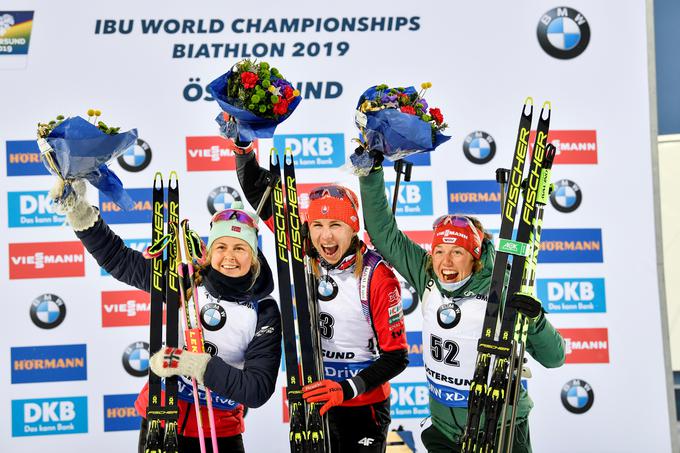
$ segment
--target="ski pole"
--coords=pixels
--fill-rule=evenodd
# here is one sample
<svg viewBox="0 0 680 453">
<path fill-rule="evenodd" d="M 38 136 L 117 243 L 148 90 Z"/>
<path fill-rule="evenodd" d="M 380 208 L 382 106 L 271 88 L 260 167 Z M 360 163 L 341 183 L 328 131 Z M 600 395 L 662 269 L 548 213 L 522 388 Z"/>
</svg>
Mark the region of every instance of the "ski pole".
<svg viewBox="0 0 680 453">
<path fill-rule="evenodd" d="M 413 164 L 410 162 L 405 162 L 402 158 L 394 162 L 394 169 L 396 173 L 396 178 L 393 197 L 392 212 L 394 215 L 396 212 L 400 182 L 402 174 L 404 175 L 404 181 L 408 183 L 411 179 L 411 173 Z"/>
</svg>

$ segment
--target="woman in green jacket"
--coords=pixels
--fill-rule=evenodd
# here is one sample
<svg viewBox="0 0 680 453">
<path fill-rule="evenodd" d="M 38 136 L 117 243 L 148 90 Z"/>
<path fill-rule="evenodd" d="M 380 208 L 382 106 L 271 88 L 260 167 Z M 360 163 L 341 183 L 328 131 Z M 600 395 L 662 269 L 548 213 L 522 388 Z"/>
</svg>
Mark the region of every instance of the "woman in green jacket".
<svg viewBox="0 0 680 453">
<path fill-rule="evenodd" d="M 378 164 L 368 176 L 360 177 L 361 196 L 366 229 L 375 248 L 416 290 L 422 302 L 424 357 L 426 375 L 430 392 L 429 403 L 432 425 L 423 431 L 421 439 L 429 452 L 459 452 L 467 417 L 467 399 L 477 356 L 477 343 L 480 338 L 495 255 L 494 245 L 478 220 L 467 216 L 454 215 L 444 216 L 435 221 L 431 254 L 420 247 L 399 230 L 386 198 L 383 169 Z M 565 361 L 564 340 L 542 313 L 530 321 L 526 349 L 541 365 L 549 368 L 561 366 Z M 527 417 L 534 403 L 522 387 L 518 405 L 513 452 L 531 452 Z"/>
</svg>

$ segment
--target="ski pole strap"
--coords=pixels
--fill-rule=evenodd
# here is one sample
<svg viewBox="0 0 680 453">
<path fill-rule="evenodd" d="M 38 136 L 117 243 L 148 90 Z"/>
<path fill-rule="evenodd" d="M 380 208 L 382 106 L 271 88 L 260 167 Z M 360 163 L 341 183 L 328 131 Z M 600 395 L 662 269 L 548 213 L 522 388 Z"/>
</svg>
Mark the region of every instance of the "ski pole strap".
<svg viewBox="0 0 680 453">
<path fill-rule="evenodd" d="M 148 247 L 144 250 L 143 255 L 145 259 L 152 259 L 157 257 L 161 255 L 162 253 L 171 242 L 173 238 L 172 234 L 165 234 L 157 241 Z"/>
<path fill-rule="evenodd" d="M 363 256 L 363 267 L 360 282 L 360 298 L 362 306 L 362 311 L 367 321 L 371 324 L 370 306 L 369 302 L 370 298 L 370 286 L 372 275 L 377 266 L 383 261 L 382 257 L 376 252 L 367 249 Z"/>
</svg>

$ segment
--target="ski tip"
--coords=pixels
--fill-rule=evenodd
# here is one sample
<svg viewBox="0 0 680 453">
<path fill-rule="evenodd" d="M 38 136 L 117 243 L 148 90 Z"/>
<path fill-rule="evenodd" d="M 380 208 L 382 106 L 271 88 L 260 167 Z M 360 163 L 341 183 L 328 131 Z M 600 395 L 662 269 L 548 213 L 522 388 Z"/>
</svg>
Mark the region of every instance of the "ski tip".
<svg viewBox="0 0 680 453">
<path fill-rule="evenodd" d="M 278 163 L 278 151 L 276 148 L 272 147 L 270 151 L 270 164 L 275 165 L 279 164 Z"/>
<path fill-rule="evenodd" d="M 154 189 L 162 189 L 163 187 L 163 177 L 161 172 L 156 172 L 154 175 L 153 185 Z"/>
<path fill-rule="evenodd" d="M 551 102 L 549 101 L 545 101 L 542 106 L 542 110 L 547 111 L 549 112 L 551 109 Z"/>
<path fill-rule="evenodd" d="M 533 106 L 534 100 L 533 102 L 533 98 L 531 96 L 527 96 L 527 97 L 524 102 L 525 105 Z"/>
<path fill-rule="evenodd" d="M 285 164 L 289 165 L 292 164 L 293 161 L 292 150 L 290 147 L 286 147 L 284 153 L 284 159 Z"/>
<path fill-rule="evenodd" d="M 173 170 L 173 171 L 170 172 L 169 179 L 169 187 L 173 188 L 173 189 L 178 187 L 178 176 L 177 172 Z"/>
</svg>

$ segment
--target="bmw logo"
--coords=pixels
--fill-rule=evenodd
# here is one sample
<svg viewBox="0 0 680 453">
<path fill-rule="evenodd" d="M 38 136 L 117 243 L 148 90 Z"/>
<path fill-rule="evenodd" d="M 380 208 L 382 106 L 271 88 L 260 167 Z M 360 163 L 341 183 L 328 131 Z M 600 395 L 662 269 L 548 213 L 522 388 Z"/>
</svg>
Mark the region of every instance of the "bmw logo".
<svg viewBox="0 0 680 453">
<path fill-rule="evenodd" d="M 580 379 L 572 379 L 562 387 L 561 396 L 561 400 L 565 408 L 570 412 L 576 414 L 581 414 L 587 412 L 592 407 L 594 400 L 594 394 L 591 386 L 586 382 Z"/>
<path fill-rule="evenodd" d="M 204 351 L 212 356 L 216 356 L 218 352 L 218 348 L 217 347 L 214 343 L 207 341 L 204 340 Z"/>
<path fill-rule="evenodd" d="M 122 359 L 123 366 L 130 375 L 137 377 L 142 377 L 147 376 L 149 364 L 149 345 L 147 342 L 139 341 L 128 346 L 125 350 Z"/>
<path fill-rule="evenodd" d="M 554 185 L 554 189 L 550 197 L 551 205 L 557 210 L 564 213 L 569 213 L 575 211 L 580 206 L 582 199 L 582 192 L 578 185 L 572 181 L 567 179 L 558 180 Z"/>
<path fill-rule="evenodd" d="M 56 295 L 47 293 L 39 296 L 34 299 L 30 307 L 30 317 L 33 323 L 40 328 L 45 329 L 51 329 L 56 327 L 61 324 L 65 317 L 66 313 L 66 307 L 62 299 Z"/>
<path fill-rule="evenodd" d="M 586 48 L 590 39 L 590 30 L 589 25 L 585 17 L 578 11 L 574 9 L 566 7 L 557 7 L 545 13 L 540 20 L 537 29 L 537 36 L 540 44 L 544 51 L 554 58 L 563 59 L 570 59 L 579 56 Z"/>
<path fill-rule="evenodd" d="M 333 299 L 337 296 L 338 292 L 338 285 L 330 276 L 326 275 L 320 278 L 318 282 L 317 291 L 318 298 L 323 301 L 329 301 Z"/>
<path fill-rule="evenodd" d="M 206 330 L 213 331 L 217 331 L 225 325 L 227 317 L 225 309 L 217 303 L 207 303 L 202 308 L 200 313 L 201 315 L 201 323 Z"/>
<path fill-rule="evenodd" d="M 453 302 L 441 305 L 437 312 L 437 319 L 439 326 L 445 329 L 450 329 L 456 326 L 460 322 L 461 316 L 461 311 L 459 306 Z"/>
<path fill-rule="evenodd" d="M 230 208 L 234 201 L 241 201 L 242 199 L 238 191 L 228 186 L 220 186 L 213 190 L 208 196 L 207 205 L 209 211 L 211 215 L 219 211 Z"/>
<path fill-rule="evenodd" d="M 407 282 L 403 280 L 400 280 L 402 302 L 403 310 L 403 314 L 406 316 L 413 312 L 417 307 L 419 302 L 419 298 L 417 293 L 415 289 Z"/>
<path fill-rule="evenodd" d="M 465 138 L 463 145 L 464 154 L 469 161 L 475 164 L 485 164 L 493 159 L 495 155 L 496 149 L 495 141 L 491 135 L 483 131 L 474 131 Z"/>
<path fill-rule="evenodd" d="M 125 170 L 131 172 L 139 172 L 145 169 L 151 163 L 152 152 L 150 147 L 147 142 L 139 138 L 138 138 L 135 144 L 119 156 L 117 160 L 120 166 Z"/>
</svg>

